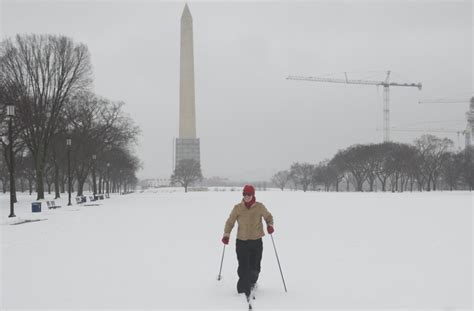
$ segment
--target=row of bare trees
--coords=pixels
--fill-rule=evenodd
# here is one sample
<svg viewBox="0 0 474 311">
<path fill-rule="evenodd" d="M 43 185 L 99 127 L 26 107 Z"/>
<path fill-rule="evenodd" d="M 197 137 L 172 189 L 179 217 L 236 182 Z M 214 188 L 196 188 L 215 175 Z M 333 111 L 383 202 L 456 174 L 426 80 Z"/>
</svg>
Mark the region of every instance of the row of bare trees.
<svg viewBox="0 0 474 311">
<path fill-rule="evenodd" d="M 27 183 L 31 193 L 34 188 L 37 193 L 37 199 L 44 199 L 45 186 L 49 192 L 53 184 L 57 199 L 64 190 L 67 179 L 67 152 L 66 139 L 71 138 L 70 154 L 71 172 L 78 195 L 82 195 L 85 182 L 90 179 L 95 189 L 103 192 L 105 183 L 118 190 L 120 185 L 131 185 L 137 182 L 135 174 L 140 165 L 139 161 L 133 154 L 131 149 L 136 142 L 139 129 L 123 111 L 124 102 L 116 102 L 100 97 L 92 92 L 92 67 L 88 47 L 64 36 L 31 34 L 6 39 L 0 43 L 0 133 L 4 138 L 7 132 L 6 121 L 6 105 L 14 104 L 15 108 L 13 132 L 13 141 L 2 140 L 3 159 L 0 163 L 0 178 L 5 192 L 10 160 L 6 151 L 10 143 L 14 144 L 15 175 L 22 190 Z"/>
<path fill-rule="evenodd" d="M 430 135 L 425 135 L 415 140 L 414 144 L 406 144 L 389 142 L 380 144 L 354 145 L 338 152 L 332 159 L 321 162 L 316 165 L 308 163 L 294 163 L 289 170 L 280 171 L 273 176 L 272 182 L 282 190 L 288 186 L 294 189 L 301 187 L 302 191 L 321 189 L 328 191 L 339 191 L 341 182 L 346 185 L 345 190 L 366 191 L 382 191 L 445 190 L 474 189 L 474 147 L 468 147 L 462 151 L 456 152 L 452 151 L 453 143 L 450 139 L 443 139 Z"/>
</svg>

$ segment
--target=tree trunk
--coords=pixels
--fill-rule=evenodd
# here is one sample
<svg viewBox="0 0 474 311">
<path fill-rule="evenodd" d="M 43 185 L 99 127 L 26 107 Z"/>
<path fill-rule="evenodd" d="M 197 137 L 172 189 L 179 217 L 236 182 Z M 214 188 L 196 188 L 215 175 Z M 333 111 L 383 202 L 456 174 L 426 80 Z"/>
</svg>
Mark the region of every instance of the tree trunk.
<svg viewBox="0 0 474 311">
<path fill-rule="evenodd" d="M 417 181 L 418 189 L 421 193 L 422 192 L 424 187 L 424 183 L 422 181 L 418 180 Z"/>
<path fill-rule="evenodd" d="M 13 194 L 12 198 L 14 203 L 17 203 L 16 188 L 16 180 L 13 176 L 14 181 L 12 185 L 12 189 L 11 190 Z"/>
<path fill-rule="evenodd" d="M 95 161 L 93 161 L 94 163 L 92 165 L 92 189 L 93 195 L 96 195 L 97 193 L 97 186 L 95 170 Z"/>
<path fill-rule="evenodd" d="M 82 180 L 78 178 L 77 183 L 77 196 L 82 196 L 83 194 L 83 188 L 85 183 L 85 179 L 82 179 Z"/>
<path fill-rule="evenodd" d="M 98 193 L 102 193 L 102 175 L 99 175 L 98 188 Z"/>
<path fill-rule="evenodd" d="M 44 193 L 43 174 L 43 168 L 39 167 L 39 165 L 37 165 L 36 170 L 36 184 L 37 200 L 45 199 L 44 198 Z"/>
<path fill-rule="evenodd" d="M 403 192 L 404 191 L 405 183 L 405 179 L 403 175 L 400 177 L 400 192 Z"/>
<path fill-rule="evenodd" d="M 359 192 L 363 192 L 363 181 L 359 180 L 361 179 L 356 178 L 357 187 L 357 191 Z"/>
<path fill-rule="evenodd" d="M 55 176 L 55 180 L 54 184 L 55 186 L 55 199 L 59 199 L 60 198 L 59 181 L 59 167 L 56 162 L 57 161 L 54 161 Z"/>
<path fill-rule="evenodd" d="M 373 192 L 374 186 L 374 179 L 372 178 L 370 178 L 369 181 L 370 192 Z"/>
</svg>

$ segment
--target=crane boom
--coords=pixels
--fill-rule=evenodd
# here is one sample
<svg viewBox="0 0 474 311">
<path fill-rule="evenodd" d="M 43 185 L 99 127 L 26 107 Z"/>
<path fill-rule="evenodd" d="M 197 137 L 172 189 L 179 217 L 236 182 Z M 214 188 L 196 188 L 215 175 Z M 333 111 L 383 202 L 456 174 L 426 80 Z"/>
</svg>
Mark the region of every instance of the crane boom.
<svg viewBox="0 0 474 311">
<path fill-rule="evenodd" d="M 288 76 L 286 80 L 299 80 L 303 81 L 326 82 L 331 83 L 354 84 L 368 85 L 383 86 L 392 86 L 413 87 L 417 87 L 420 91 L 422 88 L 422 83 L 401 83 L 381 81 L 367 80 L 347 79 L 346 75 L 346 79 L 328 78 L 321 77 L 301 76 Z"/>
<path fill-rule="evenodd" d="M 335 83 L 350 84 L 367 85 L 384 86 L 384 105 L 383 112 L 384 140 L 385 142 L 390 141 L 390 131 L 389 94 L 389 89 L 391 86 L 410 87 L 417 87 L 420 91 L 422 88 L 422 83 L 404 83 L 390 82 L 390 77 L 391 71 L 387 71 L 386 77 L 384 81 L 368 80 L 354 79 L 350 79 L 347 77 L 347 73 L 345 73 L 345 79 L 332 78 L 322 77 L 300 76 L 289 76 L 285 79 L 290 80 L 296 80 L 305 81 L 322 82 Z"/>
<path fill-rule="evenodd" d="M 469 103 L 469 109 L 466 113 L 466 117 L 467 123 L 466 130 L 464 131 L 466 146 L 470 146 L 474 131 L 474 96 L 471 96 L 470 99 L 466 98 L 462 99 L 463 98 L 442 98 L 427 100 L 423 100 L 419 101 L 419 104 L 465 104 Z"/>
<path fill-rule="evenodd" d="M 464 135 L 465 131 L 465 130 L 446 129 L 442 128 L 431 128 L 426 129 L 420 128 L 403 128 L 391 127 L 390 131 L 409 132 L 430 132 L 449 133 L 460 133 Z M 377 128 L 377 131 L 381 130 Z"/>
</svg>

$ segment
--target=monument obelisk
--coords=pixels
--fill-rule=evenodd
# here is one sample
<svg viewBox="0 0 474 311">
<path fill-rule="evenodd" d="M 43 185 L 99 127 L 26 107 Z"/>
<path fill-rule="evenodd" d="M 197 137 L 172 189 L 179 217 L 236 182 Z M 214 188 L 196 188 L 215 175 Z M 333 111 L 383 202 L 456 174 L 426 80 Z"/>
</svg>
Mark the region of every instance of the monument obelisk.
<svg viewBox="0 0 474 311">
<path fill-rule="evenodd" d="M 192 16 L 186 3 L 181 18 L 181 33 L 180 56 L 180 95 L 179 124 L 179 138 L 176 139 L 176 152 L 175 165 L 179 164 L 180 160 L 187 159 L 192 159 L 200 163 L 200 142 L 196 135 L 195 95 L 194 74 L 193 32 Z"/>
</svg>

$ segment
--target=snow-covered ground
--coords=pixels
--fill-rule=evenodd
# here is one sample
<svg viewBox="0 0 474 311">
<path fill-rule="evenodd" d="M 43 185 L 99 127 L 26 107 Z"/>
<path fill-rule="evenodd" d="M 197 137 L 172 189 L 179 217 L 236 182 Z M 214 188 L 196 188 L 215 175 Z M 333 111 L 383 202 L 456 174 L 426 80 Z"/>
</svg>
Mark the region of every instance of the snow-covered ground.
<svg viewBox="0 0 474 311">
<path fill-rule="evenodd" d="M 32 196 L 18 194 L 20 202 L 16 206 L 17 220 L 8 219 L 9 208 L 8 194 L 0 196 L 1 263 L 0 308 L 53 309 L 155 309 L 246 310 L 244 298 L 236 294 L 237 266 L 234 229 L 231 242 L 226 248 L 221 282 L 217 280 L 223 247 L 221 240 L 225 221 L 233 205 L 241 199 L 239 190 L 183 193 L 174 189 L 162 189 L 121 196 L 112 194 L 111 199 L 100 201 L 101 206 L 66 206 L 66 197 L 56 201 L 64 207 L 56 210 L 45 210 L 41 213 L 31 213 Z M 255 310 L 299 309 L 340 310 L 366 309 L 375 310 L 470 310 L 472 305 L 473 192 L 395 193 L 340 193 L 257 191 L 257 200 L 263 202 L 274 215 L 275 225 L 274 238 L 288 290 L 285 294 L 270 236 L 264 237 L 264 253 Z M 20 219 L 48 219 L 43 221 L 15 225 L 9 224 Z"/>
</svg>

